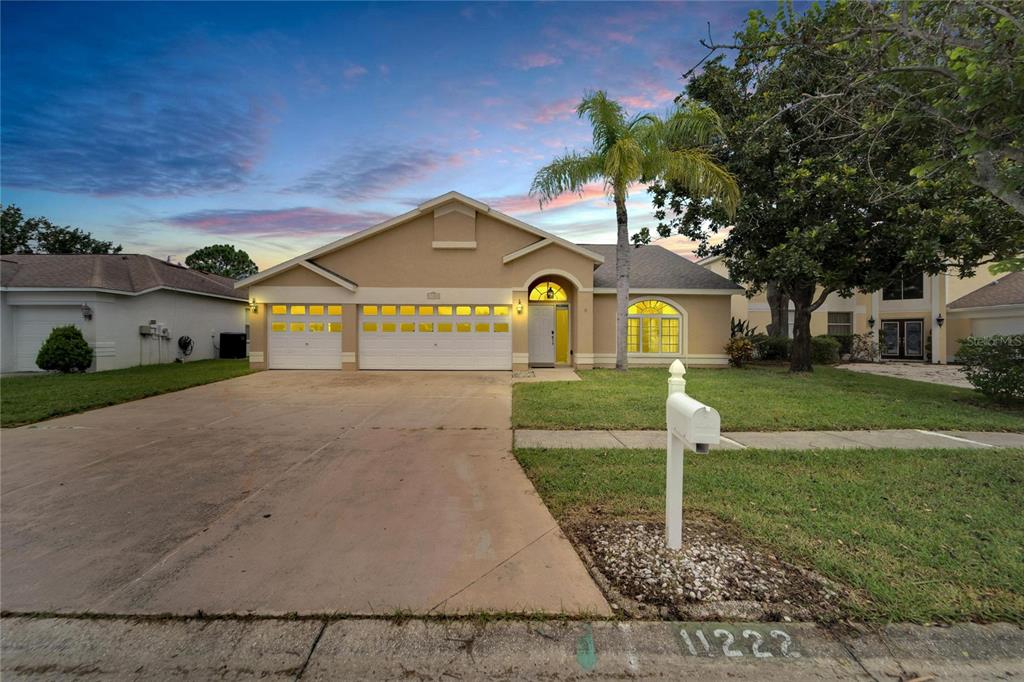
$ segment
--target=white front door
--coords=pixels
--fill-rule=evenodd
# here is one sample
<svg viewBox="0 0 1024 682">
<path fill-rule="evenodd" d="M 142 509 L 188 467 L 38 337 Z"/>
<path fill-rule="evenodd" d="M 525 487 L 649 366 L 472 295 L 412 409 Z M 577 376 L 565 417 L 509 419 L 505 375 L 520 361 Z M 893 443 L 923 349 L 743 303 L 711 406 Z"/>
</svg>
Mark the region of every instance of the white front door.
<svg viewBox="0 0 1024 682">
<path fill-rule="evenodd" d="M 530 305 L 529 310 L 528 326 L 529 346 L 529 361 L 531 366 L 554 366 L 555 360 L 555 307 L 548 305 Z"/>
<path fill-rule="evenodd" d="M 14 371 L 40 371 L 35 361 L 39 350 L 55 327 L 73 325 L 82 328 L 83 314 L 80 306 L 14 306 L 13 320 L 14 334 Z"/>
<path fill-rule="evenodd" d="M 342 306 L 323 304 L 272 304 L 270 308 L 268 340 L 269 369 L 342 369 Z"/>
<path fill-rule="evenodd" d="M 512 352 L 509 305 L 394 305 L 361 305 L 359 313 L 359 368 L 364 369 L 489 370 L 511 370 Z"/>
</svg>

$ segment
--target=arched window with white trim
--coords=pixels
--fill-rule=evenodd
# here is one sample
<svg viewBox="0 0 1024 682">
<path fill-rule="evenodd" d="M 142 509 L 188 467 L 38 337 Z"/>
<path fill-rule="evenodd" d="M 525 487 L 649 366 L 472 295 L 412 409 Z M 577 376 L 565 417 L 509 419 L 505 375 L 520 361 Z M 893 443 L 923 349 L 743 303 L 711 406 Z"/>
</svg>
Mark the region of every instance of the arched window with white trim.
<svg viewBox="0 0 1024 682">
<path fill-rule="evenodd" d="M 545 281 L 538 284 L 531 289 L 529 296 L 531 302 L 551 301 L 558 302 L 564 302 L 568 300 L 566 292 L 559 284 L 549 281 Z"/>
<path fill-rule="evenodd" d="M 632 353 L 655 354 L 679 354 L 681 347 L 682 316 L 678 309 L 661 300 L 650 299 L 633 302 L 628 309 L 627 332 L 627 352 Z"/>
</svg>

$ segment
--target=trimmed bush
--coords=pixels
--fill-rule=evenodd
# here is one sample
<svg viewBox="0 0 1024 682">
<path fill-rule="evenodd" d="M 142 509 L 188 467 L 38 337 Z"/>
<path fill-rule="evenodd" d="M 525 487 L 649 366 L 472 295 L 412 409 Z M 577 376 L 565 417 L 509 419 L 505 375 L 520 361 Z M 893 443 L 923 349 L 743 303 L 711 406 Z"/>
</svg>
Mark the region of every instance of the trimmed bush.
<svg viewBox="0 0 1024 682">
<path fill-rule="evenodd" d="M 54 327 L 37 354 L 36 363 L 41 369 L 66 373 L 86 371 L 91 365 L 93 360 L 93 351 L 86 342 L 80 330 L 74 325 Z"/>
<path fill-rule="evenodd" d="M 854 335 L 839 335 L 831 334 L 830 337 L 835 339 L 839 344 L 839 351 L 840 355 L 850 354 L 852 351 L 852 347 Z"/>
<path fill-rule="evenodd" d="M 960 347 L 956 356 L 962 364 L 961 370 L 973 386 L 986 395 L 1001 401 L 1024 401 L 1024 334 L 1003 336 L 971 337 L 960 340 Z"/>
<path fill-rule="evenodd" d="M 834 337 L 827 335 L 820 335 L 811 338 L 811 360 L 812 364 L 826 365 L 831 364 L 838 364 L 840 357 L 840 342 Z"/>
<path fill-rule="evenodd" d="M 786 337 L 778 336 L 758 335 L 755 341 L 755 346 L 758 359 L 766 361 L 787 361 L 790 357 L 792 344 L 792 340 Z"/>
<path fill-rule="evenodd" d="M 742 367 L 753 359 L 754 355 L 754 346 L 750 339 L 745 337 L 733 337 L 726 345 L 724 349 L 728 356 L 730 365 L 737 367 Z"/>
</svg>

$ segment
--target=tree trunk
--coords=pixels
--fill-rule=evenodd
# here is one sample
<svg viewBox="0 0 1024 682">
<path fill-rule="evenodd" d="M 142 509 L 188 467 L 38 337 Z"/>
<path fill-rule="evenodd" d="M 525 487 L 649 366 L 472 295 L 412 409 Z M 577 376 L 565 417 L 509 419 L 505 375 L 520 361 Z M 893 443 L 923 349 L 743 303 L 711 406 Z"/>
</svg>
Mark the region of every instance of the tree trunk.
<svg viewBox="0 0 1024 682">
<path fill-rule="evenodd" d="M 812 372 L 811 353 L 811 335 L 810 331 L 811 315 L 814 308 L 813 304 L 814 286 L 797 288 L 792 292 L 791 297 L 794 307 L 794 330 L 791 354 L 790 372 Z"/>
<path fill-rule="evenodd" d="M 616 298 L 617 304 L 616 327 L 616 370 L 628 370 L 627 339 L 627 329 L 629 294 L 629 281 L 630 261 L 632 246 L 629 239 L 628 230 L 628 220 L 625 197 L 622 192 L 616 191 L 614 197 L 617 219 L 616 280 Z"/>
<path fill-rule="evenodd" d="M 789 337 L 789 297 L 782 291 L 777 282 L 772 281 L 768 283 L 766 291 L 766 296 L 770 309 L 771 321 L 766 330 L 768 336 L 778 336 Z"/>
</svg>

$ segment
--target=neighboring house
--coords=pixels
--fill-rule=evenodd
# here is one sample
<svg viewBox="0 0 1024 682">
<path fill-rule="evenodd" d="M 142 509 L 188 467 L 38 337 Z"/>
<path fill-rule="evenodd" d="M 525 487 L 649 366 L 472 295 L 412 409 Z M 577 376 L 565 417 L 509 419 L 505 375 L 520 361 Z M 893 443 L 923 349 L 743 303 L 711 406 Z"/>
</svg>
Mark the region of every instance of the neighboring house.
<svg viewBox="0 0 1024 682">
<path fill-rule="evenodd" d="M 533 366 L 613 366 L 616 358 L 615 246 L 575 244 L 499 212 L 459 193 L 451 192 L 426 202 L 409 212 L 285 262 L 237 283 L 247 288 L 258 312 L 251 315 L 250 361 L 253 367 L 275 369 L 518 369 Z M 629 347 L 630 363 L 666 365 L 676 357 L 693 364 L 724 365 L 728 361 L 722 350 L 729 337 L 730 297 L 740 289 L 727 280 L 658 246 L 633 249 Z"/>
<path fill-rule="evenodd" d="M 953 272 L 929 276 L 920 275 L 904 280 L 881 291 L 858 293 L 847 299 L 832 293 L 819 309 L 812 313 L 811 334 L 864 334 L 873 330 L 878 333 L 882 359 L 926 360 L 941 364 L 955 359 L 960 339 L 970 335 L 990 335 L 1024 327 L 1024 299 L 1010 302 L 1021 287 L 1019 273 L 1003 277 L 995 286 L 998 276 L 991 274 L 986 266 L 980 266 L 973 277 L 961 279 Z M 753 297 L 735 296 L 732 301 L 732 316 L 747 321 L 760 332 L 765 332 L 771 320 L 766 295 L 762 292 Z M 723 277 L 729 274 L 721 255 L 697 261 Z M 930 353 L 934 339 L 938 339 L 934 353 Z M 792 314 L 788 336 L 792 336 Z M 991 289 L 991 295 L 981 295 Z"/>
<path fill-rule="evenodd" d="M 38 350 L 55 326 L 77 325 L 96 354 L 92 370 L 100 371 L 141 365 L 171 362 L 181 357 L 177 339 L 186 335 L 194 341 L 190 360 L 216 358 L 220 332 L 245 332 L 246 294 L 235 289 L 233 280 L 192 270 L 144 255 L 118 254 L 112 255 L 0 255 L 0 345 L 3 372 L 39 371 L 35 361 Z"/>
</svg>

